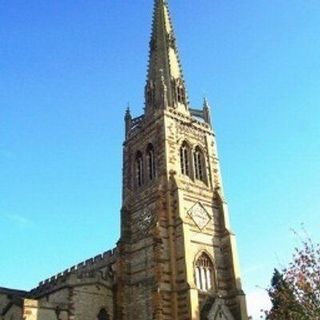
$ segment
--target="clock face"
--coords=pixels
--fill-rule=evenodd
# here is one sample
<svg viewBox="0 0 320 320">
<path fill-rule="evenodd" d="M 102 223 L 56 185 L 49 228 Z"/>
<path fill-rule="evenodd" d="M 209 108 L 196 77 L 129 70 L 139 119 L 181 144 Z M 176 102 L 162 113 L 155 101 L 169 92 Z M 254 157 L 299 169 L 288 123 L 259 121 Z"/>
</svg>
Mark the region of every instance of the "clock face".
<svg viewBox="0 0 320 320">
<path fill-rule="evenodd" d="M 192 206 L 188 211 L 188 215 L 189 215 L 200 230 L 204 229 L 206 225 L 210 222 L 211 218 L 209 214 L 204 207 L 200 202 L 198 202 Z"/>
<path fill-rule="evenodd" d="M 153 218 L 153 217 L 152 213 L 149 207 L 147 207 L 143 209 L 138 219 L 138 224 L 141 231 L 146 232 L 149 228 L 151 225 Z"/>
</svg>

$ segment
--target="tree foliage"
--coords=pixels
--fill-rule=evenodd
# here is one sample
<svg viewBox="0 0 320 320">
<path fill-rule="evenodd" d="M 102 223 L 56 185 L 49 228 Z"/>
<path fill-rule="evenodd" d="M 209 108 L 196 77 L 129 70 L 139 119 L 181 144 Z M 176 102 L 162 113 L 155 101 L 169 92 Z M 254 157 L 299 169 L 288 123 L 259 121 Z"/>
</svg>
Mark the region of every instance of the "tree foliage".
<svg viewBox="0 0 320 320">
<path fill-rule="evenodd" d="M 272 309 L 265 312 L 267 320 L 320 320 L 320 244 L 314 244 L 310 238 L 306 236 L 306 239 L 301 239 L 302 244 L 301 248 L 296 248 L 293 255 L 293 258 L 287 268 L 283 268 L 281 271 L 275 270 L 272 278 L 271 285 L 268 291 L 272 304 Z"/>
</svg>

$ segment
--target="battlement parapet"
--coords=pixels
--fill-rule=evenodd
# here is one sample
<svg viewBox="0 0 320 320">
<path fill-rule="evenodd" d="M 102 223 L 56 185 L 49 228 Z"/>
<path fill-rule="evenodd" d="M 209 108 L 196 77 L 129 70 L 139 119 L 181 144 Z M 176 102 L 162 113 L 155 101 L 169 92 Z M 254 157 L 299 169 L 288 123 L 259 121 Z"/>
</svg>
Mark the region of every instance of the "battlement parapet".
<svg viewBox="0 0 320 320">
<path fill-rule="evenodd" d="M 57 287 L 67 284 L 69 278 L 73 275 L 73 279 L 78 278 L 78 279 L 89 278 L 95 278 L 97 273 L 104 278 L 108 276 L 103 276 L 103 273 L 98 271 L 101 269 L 104 269 L 115 263 L 117 254 L 117 249 L 115 248 L 79 263 L 51 277 L 40 282 L 38 286 L 30 291 L 30 293 L 36 295 L 40 294 L 44 292 L 50 291 Z M 110 270 L 106 274 L 110 274 Z"/>
</svg>

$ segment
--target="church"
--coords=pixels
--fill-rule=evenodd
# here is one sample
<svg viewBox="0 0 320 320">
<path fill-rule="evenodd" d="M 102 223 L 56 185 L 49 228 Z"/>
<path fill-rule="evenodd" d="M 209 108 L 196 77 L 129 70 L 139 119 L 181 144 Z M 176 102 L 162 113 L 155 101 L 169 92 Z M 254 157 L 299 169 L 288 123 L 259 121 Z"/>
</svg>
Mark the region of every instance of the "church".
<svg viewBox="0 0 320 320">
<path fill-rule="evenodd" d="M 180 63 L 175 35 L 166 0 L 154 0 L 154 8 L 149 53 L 149 61 L 145 89 L 145 105 L 142 115 L 134 118 L 128 109 L 124 115 L 125 137 L 123 152 L 123 181 L 120 237 L 115 248 L 100 254 L 47 279 L 30 291 L 21 291 L 0 287 L 0 320 L 203 320 L 247 320 L 246 299 L 241 285 L 235 237 L 230 228 L 227 204 L 224 195 L 217 152 L 216 137 L 211 125 L 210 107 L 208 101 L 204 100 L 202 108 L 197 109 L 190 106 Z"/>
</svg>

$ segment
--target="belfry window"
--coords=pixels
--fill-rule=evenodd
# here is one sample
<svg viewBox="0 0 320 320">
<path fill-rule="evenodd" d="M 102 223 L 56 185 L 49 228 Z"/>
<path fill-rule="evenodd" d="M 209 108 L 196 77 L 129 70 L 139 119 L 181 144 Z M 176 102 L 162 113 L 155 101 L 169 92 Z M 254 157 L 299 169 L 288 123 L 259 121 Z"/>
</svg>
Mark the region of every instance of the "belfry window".
<svg viewBox="0 0 320 320">
<path fill-rule="evenodd" d="M 144 181 L 144 177 L 143 172 L 144 172 L 143 163 L 143 157 L 141 152 L 139 150 L 136 155 L 135 165 L 136 175 L 136 181 L 138 186 L 142 186 Z"/>
<path fill-rule="evenodd" d="M 199 180 L 204 181 L 204 157 L 202 152 L 199 147 L 196 147 L 196 148 L 193 154 L 194 160 L 194 166 L 195 174 L 195 178 Z"/>
<path fill-rule="evenodd" d="M 181 147 L 180 150 L 180 157 L 181 173 L 188 176 L 190 175 L 189 156 L 189 150 L 190 150 L 186 142 L 184 142 Z"/>
<path fill-rule="evenodd" d="M 97 320 L 110 320 L 110 317 L 107 311 L 105 310 L 107 309 L 102 308 L 99 312 L 97 318 Z"/>
<path fill-rule="evenodd" d="M 210 258 L 204 252 L 198 259 L 196 262 L 195 269 L 195 276 L 196 284 L 197 288 L 203 291 L 207 291 L 213 288 L 213 265 Z"/>
<path fill-rule="evenodd" d="M 148 174 L 149 180 L 153 180 L 155 177 L 155 162 L 154 149 L 152 144 L 149 144 L 147 148 L 147 160 Z"/>
</svg>

